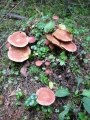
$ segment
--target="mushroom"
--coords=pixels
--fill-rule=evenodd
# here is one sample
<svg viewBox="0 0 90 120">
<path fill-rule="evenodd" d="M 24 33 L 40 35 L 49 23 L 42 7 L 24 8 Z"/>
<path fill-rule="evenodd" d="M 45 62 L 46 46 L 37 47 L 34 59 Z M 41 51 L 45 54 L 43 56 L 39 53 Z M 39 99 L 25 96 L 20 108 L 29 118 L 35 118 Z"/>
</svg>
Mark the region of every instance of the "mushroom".
<svg viewBox="0 0 90 120">
<path fill-rule="evenodd" d="M 46 41 L 45 39 L 44 44 L 49 45 L 50 42 L 47 40 Z"/>
<path fill-rule="evenodd" d="M 48 62 L 47 60 L 45 63 L 46 66 L 49 66 L 50 64 L 49 60 Z"/>
<path fill-rule="evenodd" d="M 51 73 L 50 69 L 46 69 L 45 71 L 46 75 L 49 75 Z"/>
<path fill-rule="evenodd" d="M 76 45 L 72 42 L 61 42 L 61 47 L 70 52 L 75 52 L 77 49 Z"/>
<path fill-rule="evenodd" d="M 11 44 L 7 42 L 5 46 L 7 48 L 5 49 L 9 49 L 10 45 Z"/>
<path fill-rule="evenodd" d="M 61 47 L 60 42 L 50 34 L 46 34 L 46 38 L 53 44 L 59 47 Z"/>
<path fill-rule="evenodd" d="M 59 40 L 64 41 L 62 42 L 67 42 L 72 41 L 73 37 L 71 33 L 70 33 L 66 30 L 57 29 L 55 32 L 54 31 L 52 35 Z"/>
<path fill-rule="evenodd" d="M 52 105 L 50 104 L 54 103 L 55 99 L 55 95 L 53 91 L 50 89 L 45 87 L 41 87 L 38 91 L 37 89 L 36 96 L 37 94 L 37 100 L 36 98 L 37 103 L 41 104 L 39 105 L 47 106 Z"/>
<path fill-rule="evenodd" d="M 29 43 L 33 43 L 36 42 L 36 38 L 32 36 L 33 37 L 28 37 L 28 39 Z"/>
<path fill-rule="evenodd" d="M 21 48 L 15 47 L 13 46 L 9 48 L 8 54 L 8 58 L 13 61 L 18 62 L 22 62 L 28 59 L 29 57 L 29 55 L 31 52 L 30 48 L 28 46 Z"/>
<path fill-rule="evenodd" d="M 43 62 L 44 61 L 38 60 L 35 62 L 36 66 L 41 66 Z"/>
<path fill-rule="evenodd" d="M 52 51 L 55 47 L 51 42 L 49 45 L 49 47 Z"/>
<path fill-rule="evenodd" d="M 18 31 L 16 32 L 15 32 L 8 37 L 7 41 L 12 45 L 16 47 L 25 47 L 28 43 L 28 38 L 24 32 Z"/>
<path fill-rule="evenodd" d="M 59 17 L 54 15 L 53 17 L 52 15 L 52 19 L 57 20 L 59 19 Z"/>
</svg>

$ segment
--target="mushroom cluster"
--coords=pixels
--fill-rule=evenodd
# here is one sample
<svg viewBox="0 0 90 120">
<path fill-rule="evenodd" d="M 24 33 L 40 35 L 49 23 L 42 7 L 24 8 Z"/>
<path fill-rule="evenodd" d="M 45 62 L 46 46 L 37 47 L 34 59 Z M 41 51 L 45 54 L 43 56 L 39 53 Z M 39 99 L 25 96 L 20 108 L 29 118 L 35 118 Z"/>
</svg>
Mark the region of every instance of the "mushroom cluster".
<svg viewBox="0 0 90 120">
<path fill-rule="evenodd" d="M 7 41 L 11 44 L 9 48 L 8 54 L 8 58 L 13 61 L 16 62 L 22 62 L 28 59 L 29 57 L 29 53 L 30 55 L 31 51 L 28 45 L 29 40 L 28 39 L 28 38 L 24 32 L 18 31 L 16 32 L 15 32 L 8 37 Z"/>
<path fill-rule="evenodd" d="M 63 30 L 58 28 L 56 31 L 51 34 L 46 34 L 46 39 L 47 37 L 48 41 L 57 46 L 61 48 L 62 49 L 64 49 L 70 52 L 75 52 L 77 49 L 76 45 L 72 42 L 73 36 L 71 33 L 66 30 Z"/>
</svg>

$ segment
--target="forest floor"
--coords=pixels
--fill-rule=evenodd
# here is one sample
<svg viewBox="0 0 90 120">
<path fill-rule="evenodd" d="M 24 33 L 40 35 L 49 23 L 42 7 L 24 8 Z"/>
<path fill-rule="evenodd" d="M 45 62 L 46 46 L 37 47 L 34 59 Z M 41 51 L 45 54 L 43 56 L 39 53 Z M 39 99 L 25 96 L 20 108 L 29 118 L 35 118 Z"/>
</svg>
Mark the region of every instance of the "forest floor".
<svg viewBox="0 0 90 120">
<path fill-rule="evenodd" d="M 41 6 L 44 6 L 40 9 L 35 3 L 27 1 L 26 3 L 22 3 L 22 1 L 18 2 L 14 2 L 10 1 L 8 2 L 5 0 L 0 0 L 0 9 L 2 9 L 0 15 L 0 104 L 1 102 L 0 109 L 0 120 L 56 120 L 60 120 L 59 116 L 61 112 L 65 110 L 65 106 L 72 104 L 69 110 L 64 117 L 65 120 L 81 120 L 82 117 L 79 115 L 83 114 L 85 120 L 90 120 L 90 116 L 86 111 L 83 105 L 82 98 L 84 97 L 80 94 L 85 90 L 89 90 L 90 88 L 90 36 L 89 38 L 90 31 L 88 26 L 90 26 L 90 18 L 85 18 L 85 20 L 81 18 L 82 22 L 78 20 L 78 14 L 74 21 L 73 16 L 64 16 L 60 17 L 60 16 L 56 11 L 52 12 L 52 7 L 47 4 Z M 73 42 L 77 45 L 77 50 L 74 52 L 69 52 L 61 49 L 56 46 L 53 51 L 43 43 L 45 39 L 45 34 L 43 31 L 44 23 L 51 21 L 51 20 L 55 22 L 55 30 L 59 24 L 62 23 L 66 25 L 69 29 L 71 33 L 72 30 L 73 38 Z M 21 63 L 14 62 L 9 59 L 7 54 L 8 50 L 6 47 L 7 42 L 7 38 L 15 31 L 21 31 L 25 32 L 28 36 L 32 36 L 36 37 L 36 42 L 28 46 L 31 48 L 32 54 L 35 58 L 31 58 Z M 55 102 L 51 105 L 46 107 L 46 106 L 37 105 L 28 109 L 25 108 L 25 102 L 26 98 L 37 91 L 40 87 L 47 87 L 50 88 L 50 86 L 55 94 L 59 87 L 64 89 L 62 90 L 68 89 L 70 94 L 69 96 L 63 97 L 56 97 Z M 51 62 L 49 68 L 51 72 L 48 76 L 45 73 L 45 62 L 47 61 Z M 42 66 L 38 67 L 34 64 L 38 60 L 42 60 L 43 62 Z M 15 94 L 20 92 L 23 94 L 19 100 Z M 58 15 L 60 19 L 58 20 L 53 20 L 52 17 L 54 15 Z M 59 61 L 64 57 L 64 58 L 67 57 L 62 66 Z M 25 67 L 26 71 L 24 71 L 25 75 L 20 72 L 20 69 Z M 45 9 L 45 13 L 41 12 L 42 8 Z M 64 52 L 64 56 L 60 54 Z M 40 5 L 42 3 L 37 3 Z M 84 95 L 87 97 L 89 96 Z"/>
</svg>

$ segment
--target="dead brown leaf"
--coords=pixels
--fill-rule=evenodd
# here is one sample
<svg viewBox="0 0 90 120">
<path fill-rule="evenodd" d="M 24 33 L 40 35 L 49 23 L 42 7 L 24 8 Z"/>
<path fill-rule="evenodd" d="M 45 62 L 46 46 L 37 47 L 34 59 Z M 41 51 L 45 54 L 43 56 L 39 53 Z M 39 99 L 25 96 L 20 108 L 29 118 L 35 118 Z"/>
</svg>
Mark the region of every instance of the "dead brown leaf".
<svg viewBox="0 0 90 120">
<path fill-rule="evenodd" d="M 30 64 L 28 60 L 23 66 L 20 71 L 21 75 L 25 77 L 27 76 L 27 68 Z"/>
</svg>

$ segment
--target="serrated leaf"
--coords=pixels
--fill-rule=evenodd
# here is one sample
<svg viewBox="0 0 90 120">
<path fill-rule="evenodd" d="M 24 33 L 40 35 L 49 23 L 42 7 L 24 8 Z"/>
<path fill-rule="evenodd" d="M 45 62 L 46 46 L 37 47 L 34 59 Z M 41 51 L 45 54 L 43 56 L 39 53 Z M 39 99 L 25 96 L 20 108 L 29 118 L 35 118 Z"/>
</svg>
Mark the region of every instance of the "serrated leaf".
<svg viewBox="0 0 90 120">
<path fill-rule="evenodd" d="M 66 88 L 58 88 L 58 89 L 55 94 L 57 98 L 58 97 L 64 97 L 70 95 L 70 93 L 68 89 Z"/>
<path fill-rule="evenodd" d="M 86 111 L 90 114 L 90 99 L 86 97 L 83 97 L 82 102 L 83 100 L 83 105 Z"/>
<path fill-rule="evenodd" d="M 90 90 L 84 90 L 81 95 L 85 96 L 89 98 L 90 98 Z"/>
<path fill-rule="evenodd" d="M 49 24 L 48 22 L 44 28 L 44 32 L 47 33 L 52 31 L 52 30 L 55 26 L 54 22 L 50 21 Z"/>
<path fill-rule="evenodd" d="M 64 111 L 62 111 L 59 115 L 59 120 L 64 120 L 65 114 L 66 116 L 69 111 L 71 106 L 71 104 L 66 106 Z"/>
</svg>

